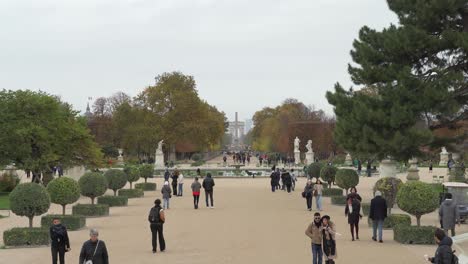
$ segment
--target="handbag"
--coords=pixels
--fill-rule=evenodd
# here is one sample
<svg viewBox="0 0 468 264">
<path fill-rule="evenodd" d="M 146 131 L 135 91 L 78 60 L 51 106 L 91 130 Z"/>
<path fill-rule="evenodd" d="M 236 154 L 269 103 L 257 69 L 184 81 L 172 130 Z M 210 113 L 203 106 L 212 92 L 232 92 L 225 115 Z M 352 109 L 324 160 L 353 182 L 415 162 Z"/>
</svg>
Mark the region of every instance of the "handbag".
<svg viewBox="0 0 468 264">
<path fill-rule="evenodd" d="M 97 251 L 99 244 L 100 240 L 98 240 L 95 250 L 93 254 L 93 258 L 92 256 L 93 259 Z M 93 261 L 91 260 L 85 260 L 83 264 L 93 264 Z"/>
</svg>

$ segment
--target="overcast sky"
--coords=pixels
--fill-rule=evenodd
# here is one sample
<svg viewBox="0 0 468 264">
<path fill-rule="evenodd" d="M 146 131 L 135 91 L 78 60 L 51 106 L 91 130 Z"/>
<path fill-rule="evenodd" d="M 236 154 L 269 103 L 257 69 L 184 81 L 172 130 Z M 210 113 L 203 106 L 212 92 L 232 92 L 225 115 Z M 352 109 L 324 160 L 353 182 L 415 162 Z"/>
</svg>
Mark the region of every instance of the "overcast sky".
<svg viewBox="0 0 468 264">
<path fill-rule="evenodd" d="M 200 96 L 223 111 L 232 119 L 237 110 L 241 120 L 251 117 L 254 112 L 266 106 L 276 106 L 287 98 L 296 98 L 308 105 L 313 105 L 331 114 L 332 109 L 324 97 L 326 91 L 333 89 L 334 83 L 338 81 L 347 87 L 351 85 L 346 66 L 351 60 L 349 52 L 360 28 L 364 25 L 379 29 L 397 21 L 396 16 L 390 12 L 385 0 L 159 0 L 1 0 L 0 5 L 0 88 L 42 90 L 60 96 L 79 110 L 85 110 L 88 97 L 109 96 L 120 90 L 134 96 L 154 81 L 154 76 L 165 71 L 180 71 L 195 77 Z"/>
</svg>

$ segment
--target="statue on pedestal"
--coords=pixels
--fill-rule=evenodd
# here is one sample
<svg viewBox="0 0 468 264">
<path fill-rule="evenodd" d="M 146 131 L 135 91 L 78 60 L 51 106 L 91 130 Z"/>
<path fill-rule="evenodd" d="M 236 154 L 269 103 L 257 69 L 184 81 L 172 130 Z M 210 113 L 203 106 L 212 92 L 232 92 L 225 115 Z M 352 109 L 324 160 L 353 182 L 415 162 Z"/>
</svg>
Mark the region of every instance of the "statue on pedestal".
<svg viewBox="0 0 468 264">
<path fill-rule="evenodd" d="M 301 162 L 300 157 L 300 149 L 299 151 L 300 144 L 300 140 L 297 136 L 294 141 L 294 154 L 295 164 L 297 165 Z"/>
<path fill-rule="evenodd" d="M 307 165 L 309 165 L 315 161 L 313 149 L 312 144 L 312 140 L 308 140 L 308 142 L 306 146 L 307 150 L 308 150 L 306 154 Z"/>
<path fill-rule="evenodd" d="M 449 160 L 449 154 L 446 149 L 446 147 L 442 147 L 442 149 L 440 155 L 440 159 L 439 166 L 447 166 L 447 164 Z"/>
<path fill-rule="evenodd" d="M 164 141 L 165 140 L 161 140 L 160 142 L 159 140 L 158 146 L 156 150 L 155 157 L 155 169 L 161 169 L 165 167 L 164 158 L 164 154 L 162 149 Z"/>
</svg>

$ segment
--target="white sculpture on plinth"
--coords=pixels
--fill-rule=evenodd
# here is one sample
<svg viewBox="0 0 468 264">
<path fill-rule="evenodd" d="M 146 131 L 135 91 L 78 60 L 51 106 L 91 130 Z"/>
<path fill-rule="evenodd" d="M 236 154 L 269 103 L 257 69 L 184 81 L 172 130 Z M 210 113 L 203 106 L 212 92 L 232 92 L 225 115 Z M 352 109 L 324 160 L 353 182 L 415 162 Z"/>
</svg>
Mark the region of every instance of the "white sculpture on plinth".
<svg viewBox="0 0 468 264">
<path fill-rule="evenodd" d="M 118 149 L 118 153 L 119 153 L 118 157 L 118 161 L 117 161 L 119 165 L 124 164 L 123 153 L 123 149 Z"/>
<path fill-rule="evenodd" d="M 442 149 L 440 155 L 440 159 L 439 166 L 445 166 L 443 167 L 447 166 L 447 164 L 449 160 L 449 154 L 446 149 L 446 147 L 442 147 Z"/>
<path fill-rule="evenodd" d="M 308 140 L 308 142 L 306 146 L 307 150 L 308 150 L 306 154 L 306 161 L 307 165 L 313 164 L 315 160 L 314 155 L 312 144 L 312 140 Z"/>
<path fill-rule="evenodd" d="M 347 153 L 346 157 L 345 158 L 345 165 L 348 166 L 352 166 L 353 164 L 352 158 L 350 154 L 351 153 Z"/>
<path fill-rule="evenodd" d="M 300 140 L 297 136 L 294 141 L 294 154 L 295 164 L 297 165 L 301 162 L 300 157 L 300 152 L 299 148 L 300 144 Z"/>
<path fill-rule="evenodd" d="M 158 146 L 156 150 L 155 157 L 155 169 L 163 169 L 165 166 L 164 158 L 164 154 L 162 149 L 164 140 L 160 140 L 162 141 L 159 141 Z"/>
</svg>

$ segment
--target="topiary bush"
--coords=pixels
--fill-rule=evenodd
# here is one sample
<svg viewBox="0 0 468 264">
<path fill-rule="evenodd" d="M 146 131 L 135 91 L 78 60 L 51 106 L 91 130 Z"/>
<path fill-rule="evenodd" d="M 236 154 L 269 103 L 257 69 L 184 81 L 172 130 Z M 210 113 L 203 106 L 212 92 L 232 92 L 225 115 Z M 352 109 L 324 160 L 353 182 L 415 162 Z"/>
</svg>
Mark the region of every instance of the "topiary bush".
<svg viewBox="0 0 468 264">
<path fill-rule="evenodd" d="M 400 179 L 393 177 L 386 177 L 379 179 L 375 184 L 373 188 L 373 192 L 379 191 L 382 193 L 382 197 L 386 200 L 388 208 L 388 215 L 392 214 L 391 213 L 391 210 L 393 207 L 396 201 L 396 197 L 398 192 L 400 188 L 403 183 Z"/>
<path fill-rule="evenodd" d="M 457 164 L 450 170 L 449 177 L 449 181 L 452 182 L 466 182 L 465 172 L 465 168 L 460 165 L 461 164 Z"/>
<path fill-rule="evenodd" d="M 358 186 L 359 182 L 359 177 L 356 171 L 352 169 L 339 169 L 336 174 L 335 178 L 335 182 L 337 186 L 344 189 L 346 192 L 346 194 L 348 194 L 348 190 L 352 187 Z"/>
<path fill-rule="evenodd" d="M 128 197 L 129 199 L 132 198 L 139 198 L 144 196 L 144 193 L 142 189 L 122 189 L 118 191 L 118 195 L 121 196 Z"/>
<path fill-rule="evenodd" d="M 338 170 L 336 167 L 327 165 L 322 168 L 320 172 L 320 178 L 324 181 L 328 183 L 328 186 L 331 186 L 332 183 L 335 182 L 335 176 Z"/>
<path fill-rule="evenodd" d="M 322 194 L 322 196 L 330 197 L 331 196 L 342 196 L 343 194 L 343 190 L 338 188 L 326 188 L 328 189 L 323 189 Z"/>
<path fill-rule="evenodd" d="M 411 181 L 402 185 L 399 190 L 397 194 L 397 203 L 400 209 L 410 214 L 415 216 L 417 220 L 417 226 L 420 226 L 420 219 L 422 215 L 430 213 L 437 209 L 439 205 L 439 197 L 437 193 L 430 184 L 425 183 L 418 181 Z"/>
<path fill-rule="evenodd" d="M 154 170 L 154 166 L 150 164 L 144 164 L 139 167 L 140 172 L 140 176 L 145 179 L 145 183 L 147 183 L 147 179 L 151 177 L 153 177 Z"/>
<path fill-rule="evenodd" d="M 65 215 L 66 207 L 67 204 L 71 204 L 76 202 L 80 197 L 80 188 L 78 184 L 74 179 L 66 177 L 60 177 L 51 181 L 47 186 L 47 190 L 50 196 L 52 203 L 58 204 L 62 206 L 62 214 Z"/>
<path fill-rule="evenodd" d="M 196 162 L 202 161 L 202 155 L 198 153 L 196 153 L 192 155 L 191 159 Z"/>
<path fill-rule="evenodd" d="M 124 168 L 124 172 L 125 172 L 127 176 L 127 180 L 130 184 L 130 189 L 132 189 L 132 184 L 140 179 L 140 170 L 138 166 L 130 165 L 126 165 Z"/>
<path fill-rule="evenodd" d="M 22 183 L 17 186 L 9 195 L 10 203 L 10 208 L 12 212 L 19 216 L 24 216 L 28 217 L 29 221 L 29 227 L 32 228 L 33 226 L 33 220 L 34 216 L 38 216 L 43 214 L 47 212 L 50 207 L 51 202 L 50 197 L 46 189 L 42 185 L 34 183 Z"/>
<path fill-rule="evenodd" d="M 50 241 L 50 237 L 49 230 L 44 228 L 13 228 L 3 232 L 3 239 L 5 246 L 36 246 L 49 245 Z"/>
<path fill-rule="evenodd" d="M 109 169 L 104 173 L 104 177 L 106 178 L 108 186 L 109 189 L 113 190 L 115 196 L 117 195 L 117 191 L 125 186 L 127 182 L 127 177 L 126 173 L 121 170 L 115 169 Z"/>
<path fill-rule="evenodd" d="M 331 196 L 331 203 L 334 205 L 346 205 L 346 196 L 341 195 L 339 196 Z"/>
<path fill-rule="evenodd" d="M 394 232 L 394 240 L 400 243 L 405 244 L 428 244 L 430 245 L 435 244 L 434 235 L 436 227 L 430 226 L 414 226 L 402 225 L 398 225 L 393 228 Z"/>
<path fill-rule="evenodd" d="M 109 206 L 106 204 L 78 204 L 72 207 L 72 214 L 75 215 L 79 215 L 87 217 L 91 217 L 108 216 L 109 214 Z"/>
<path fill-rule="evenodd" d="M 310 178 L 319 178 L 320 176 L 321 169 L 326 165 L 320 162 L 310 164 L 307 168 L 307 173 Z"/>
<path fill-rule="evenodd" d="M 409 215 L 405 214 L 392 214 L 387 217 L 384 222 L 384 228 L 393 228 L 398 225 L 411 226 L 411 218 Z"/>
<path fill-rule="evenodd" d="M 157 187 L 157 184 L 155 183 L 150 183 L 144 182 L 146 183 L 141 183 L 135 184 L 135 188 L 138 189 L 142 189 L 144 191 L 155 191 Z"/>
<path fill-rule="evenodd" d="M 97 203 L 100 204 L 104 204 L 109 206 L 110 207 L 116 207 L 127 206 L 128 204 L 128 197 L 122 196 L 102 196 L 97 198 Z"/>
<path fill-rule="evenodd" d="M 1 174 L 0 175 L 0 192 L 10 192 L 19 184 L 20 180 L 18 176 L 15 172 L 11 171 L 8 171 Z"/>
<path fill-rule="evenodd" d="M 370 203 L 361 203 L 361 207 L 362 209 L 363 215 L 368 216 L 370 212 Z"/>
<path fill-rule="evenodd" d="M 86 226 L 86 219 L 84 216 L 80 215 L 46 215 L 41 218 L 41 226 L 44 228 L 49 228 L 52 224 L 53 219 L 58 218 L 61 222 L 69 231 L 73 231 L 78 230 Z"/>
<path fill-rule="evenodd" d="M 91 173 L 86 173 L 79 179 L 78 183 L 79 183 L 81 195 L 88 197 L 91 199 L 91 204 L 94 205 L 95 203 L 95 198 L 103 195 L 106 191 L 108 186 L 107 185 L 107 181 L 103 174 L 96 172 L 89 172 Z"/>
</svg>

